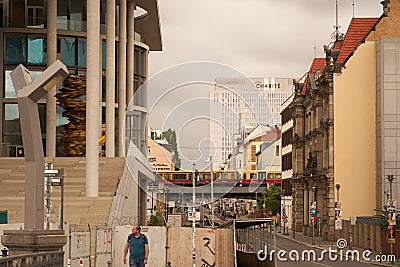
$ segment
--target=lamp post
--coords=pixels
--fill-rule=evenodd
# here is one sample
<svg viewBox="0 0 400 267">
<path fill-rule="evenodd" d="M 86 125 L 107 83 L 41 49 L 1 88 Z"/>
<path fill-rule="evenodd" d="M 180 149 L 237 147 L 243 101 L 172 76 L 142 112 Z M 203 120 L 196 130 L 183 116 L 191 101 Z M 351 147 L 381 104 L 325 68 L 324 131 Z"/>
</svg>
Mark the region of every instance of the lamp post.
<svg viewBox="0 0 400 267">
<path fill-rule="evenodd" d="M 292 220 L 293 228 L 292 230 L 293 234 L 293 238 L 295 238 L 295 190 L 293 187 L 292 192 Z"/>
<path fill-rule="evenodd" d="M 313 216 L 312 223 L 312 244 L 315 245 L 315 228 L 316 208 L 317 210 L 316 203 L 316 189 L 318 189 L 314 186 L 313 185 L 312 189 L 314 197 L 313 198 L 313 205 L 315 204 L 314 210 L 315 208 L 315 214 L 311 215 Z"/>
<path fill-rule="evenodd" d="M 281 196 L 282 205 L 281 212 L 281 222 L 283 219 L 283 233 L 284 235 L 286 234 L 285 227 L 286 229 L 285 216 L 286 215 L 285 208 L 285 202 L 284 198 L 286 191 L 285 189 L 282 189 Z"/>
<path fill-rule="evenodd" d="M 214 228 L 214 196 L 213 179 L 213 160 L 211 155 L 209 159 L 210 161 L 211 177 L 211 200 L 212 206 L 211 204 L 212 216 L 212 224 L 211 226 L 213 230 Z"/>
<path fill-rule="evenodd" d="M 388 178 L 387 178 L 389 182 L 389 201 L 392 200 L 393 200 L 392 191 L 392 183 L 394 179 L 394 175 L 388 175 Z M 393 255 L 393 243 L 390 243 L 390 254 Z M 396 217 L 395 220 L 396 222 Z"/>
<path fill-rule="evenodd" d="M 337 197 L 337 202 L 340 202 L 340 197 L 339 193 L 341 185 L 340 187 L 340 183 L 336 183 Z M 341 238 L 340 237 L 340 230 L 336 230 L 337 239 Z M 336 222 L 336 210 L 335 211 L 335 224 Z M 335 209 L 336 209 L 336 205 L 335 204 Z M 336 224 L 335 227 L 336 229 Z"/>
<path fill-rule="evenodd" d="M 337 195 L 337 201 L 339 202 L 340 201 L 339 194 L 340 188 L 340 184 L 338 183 L 336 183 Z"/>
<path fill-rule="evenodd" d="M 196 229 L 195 220 L 195 178 L 196 180 L 195 173 L 195 163 L 193 163 L 192 185 L 193 186 L 192 193 L 192 216 L 192 266 L 194 267 L 196 266 L 196 262 L 195 259 L 196 257 L 195 248 L 196 232 L 195 234 Z"/>
</svg>

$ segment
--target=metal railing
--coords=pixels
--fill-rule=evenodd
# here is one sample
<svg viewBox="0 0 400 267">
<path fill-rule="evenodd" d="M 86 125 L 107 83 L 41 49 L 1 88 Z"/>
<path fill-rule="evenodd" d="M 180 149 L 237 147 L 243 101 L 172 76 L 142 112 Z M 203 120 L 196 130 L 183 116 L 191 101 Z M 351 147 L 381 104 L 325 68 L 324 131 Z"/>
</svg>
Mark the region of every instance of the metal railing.
<svg viewBox="0 0 400 267">
<path fill-rule="evenodd" d="M 55 251 L 53 252 L 49 252 L 35 253 L 23 255 L 13 256 L 0 258 L 0 267 L 33 267 L 38 266 L 45 267 L 49 266 L 56 267 L 63 267 L 63 261 L 64 251 Z"/>
</svg>

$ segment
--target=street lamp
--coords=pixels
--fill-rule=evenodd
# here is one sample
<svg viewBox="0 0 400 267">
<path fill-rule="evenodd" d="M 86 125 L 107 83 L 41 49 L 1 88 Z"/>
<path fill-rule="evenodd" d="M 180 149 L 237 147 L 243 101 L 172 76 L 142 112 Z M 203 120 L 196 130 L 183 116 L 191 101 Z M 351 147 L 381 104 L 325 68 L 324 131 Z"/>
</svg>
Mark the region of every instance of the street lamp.
<svg viewBox="0 0 400 267">
<path fill-rule="evenodd" d="M 339 195 L 340 187 L 340 183 L 336 183 L 337 195 L 337 199 L 338 203 L 340 200 Z"/>
<path fill-rule="evenodd" d="M 313 205 L 312 205 L 315 210 L 315 214 L 312 214 L 313 218 L 312 219 L 312 244 L 315 245 L 315 226 L 316 212 L 317 208 L 316 199 L 316 192 L 317 188 L 314 186 L 313 185 L 312 189 L 314 197 L 313 198 Z M 315 208 L 314 206 L 315 203 Z"/>
<path fill-rule="evenodd" d="M 210 169 L 211 187 L 211 205 L 212 217 L 212 221 L 211 226 L 213 230 L 214 228 L 214 196 L 213 179 L 213 160 L 211 155 L 209 158 L 210 165 Z M 208 162 L 207 160 L 206 162 Z"/>
<path fill-rule="evenodd" d="M 196 173 L 195 168 L 195 163 L 193 163 L 192 185 L 193 186 L 192 193 L 192 216 L 192 266 L 195 267 L 196 265 L 195 257 L 196 258 L 195 248 L 196 232 L 195 234 L 196 229 L 195 220 L 195 178 L 196 180 L 195 173 Z"/>
<path fill-rule="evenodd" d="M 293 234 L 293 238 L 295 238 L 295 190 L 293 187 L 292 192 L 292 216 L 293 230 L 292 228 Z"/>
<path fill-rule="evenodd" d="M 389 182 L 389 197 L 390 195 L 389 201 L 392 200 L 393 200 L 392 191 L 392 183 L 395 178 L 394 179 L 394 175 L 388 175 L 388 178 L 387 178 Z M 390 243 L 390 254 L 393 255 L 393 243 Z"/>
</svg>

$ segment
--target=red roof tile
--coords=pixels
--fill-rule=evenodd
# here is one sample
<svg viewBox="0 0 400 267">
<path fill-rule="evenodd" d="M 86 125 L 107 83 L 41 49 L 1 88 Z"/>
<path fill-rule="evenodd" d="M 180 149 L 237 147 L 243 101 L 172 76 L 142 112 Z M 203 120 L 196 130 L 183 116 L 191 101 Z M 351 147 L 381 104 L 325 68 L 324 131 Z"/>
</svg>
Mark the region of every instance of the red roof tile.
<svg viewBox="0 0 400 267">
<path fill-rule="evenodd" d="M 357 48 L 362 40 L 364 39 L 371 29 L 376 23 L 380 18 L 352 18 L 344 39 L 338 59 L 336 63 L 344 63 Z"/>
<path fill-rule="evenodd" d="M 340 50 L 343 44 L 343 40 L 339 40 L 335 42 L 333 49 L 336 50 Z"/>
<path fill-rule="evenodd" d="M 325 67 L 326 63 L 326 59 L 324 58 L 314 58 L 308 73 L 311 74 L 312 74 L 318 71 L 321 73 L 322 73 Z M 307 75 L 305 80 L 301 94 L 301 95 L 305 95 L 306 93 L 307 86 L 308 82 L 308 75 Z"/>
</svg>

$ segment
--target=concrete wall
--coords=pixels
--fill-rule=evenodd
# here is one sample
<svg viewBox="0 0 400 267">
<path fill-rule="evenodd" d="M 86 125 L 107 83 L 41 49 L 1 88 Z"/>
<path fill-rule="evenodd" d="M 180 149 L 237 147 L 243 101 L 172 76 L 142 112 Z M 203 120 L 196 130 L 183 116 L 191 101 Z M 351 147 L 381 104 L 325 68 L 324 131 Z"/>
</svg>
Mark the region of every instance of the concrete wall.
<svg viewBox="0 0 400 267">
<path fill-rule="evenodd" d="M 375 65 L 375 42 L 367 42 L 358 47 L 358 48 L 342 70 L 342 74 L 334 74 L 334 101 L 335 105 L 334 114 L 334 146 L 335 150 L 334 161 L 334 173 L 335 183 L 340 183 L 340 201 L 342 201 L 343 219 L 348 219 L 353 216 L 364 216 L 373 215 L 376 201 L 376 185 L 375 181 L 376 173 L 376 125 L 375 121 L 376 105 L 376 93 L 375 88 L 376 84 Z M 335 188 L 335 200 L 337 195 Z"/>
<path fill-rule="evenodd" d="M 196 266 L 213 266 L 217 267 L 221 266 L 234 266 L 234 254 L 233 233 L 233 229 L 218 229 L 215 231 L 205 228 L 196 228 Z M 178 227 L 171 227 L 168 231 L 168 252 L 167 259 L 171 262 L 171 266 L 192 266 L 192 228 Z"/>
</svg>

